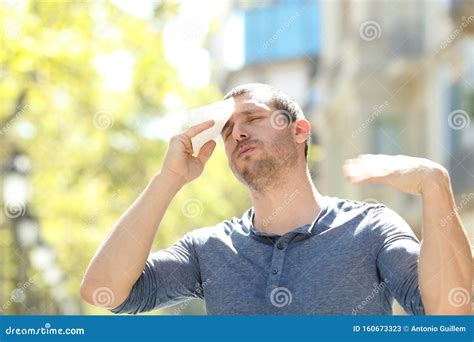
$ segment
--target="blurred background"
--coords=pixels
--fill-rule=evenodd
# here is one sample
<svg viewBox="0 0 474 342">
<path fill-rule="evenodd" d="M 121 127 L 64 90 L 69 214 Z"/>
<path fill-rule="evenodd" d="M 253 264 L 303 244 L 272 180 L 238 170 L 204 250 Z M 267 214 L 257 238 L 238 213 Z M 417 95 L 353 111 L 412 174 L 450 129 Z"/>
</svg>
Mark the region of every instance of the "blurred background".
<svg viewBox="0 0 474 342">
<path fill-rule="evenodd" d="M 296 99 L 313 125 L 309 167 L 316 186 L 322 194 L 385 204 L 400 213 L 419 236 L 421 228 L 421 200 L 378 186 L 353 186 L 342 177 L 342 161 L 362 153 L 404 154 L 432 159 L 444 165 L 450 173 L 460 215 L 473 241 L 474 231 L 474 0 L 364 0 L 358 1 L 338 0 L 182 1 L 160 0 L 66 1 L 0 0 L 0 204 L 0 314 L 108 314 L 107 310 L 97 309 L 80 301 L 79 284 L 98 245 L 112 225 L 160 169 L 169 138 L 183 128 L 183 110 L 219 101 L 228 88 L 247 82 L 263 82 L 278 86 Z M 240 216 L 250 205 L 246 189 L 237 182 L 229 169 L 221 140 L 202 177 L 185 187 L 172 202 L 155 239 L 154 250 L 167 247 L 192 229 L 213 225 L 232 216 Z M 206 314 L 202 301 L 190 300 L 151 314 Z"/>
</svg>

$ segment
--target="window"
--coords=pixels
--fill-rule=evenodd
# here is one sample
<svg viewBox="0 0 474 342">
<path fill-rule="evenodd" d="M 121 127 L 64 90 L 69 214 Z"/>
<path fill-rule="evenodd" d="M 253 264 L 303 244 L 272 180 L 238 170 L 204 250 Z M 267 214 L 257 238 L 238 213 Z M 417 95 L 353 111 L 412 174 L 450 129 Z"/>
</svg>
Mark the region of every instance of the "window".
<svg viewBox="0 0 474 342">
<path fill-rule="evenodd" d="M 319 54 L 321 47 L 320 10 L 319 2 L 312 0 L 287 0 L 283 1 L 265 2 L 265 6 L 253 7 L 244 10 L 245 44 L 245 64 L 260 63 L 271 61 L 310 56 L 315 56 Z"/>
</svg>

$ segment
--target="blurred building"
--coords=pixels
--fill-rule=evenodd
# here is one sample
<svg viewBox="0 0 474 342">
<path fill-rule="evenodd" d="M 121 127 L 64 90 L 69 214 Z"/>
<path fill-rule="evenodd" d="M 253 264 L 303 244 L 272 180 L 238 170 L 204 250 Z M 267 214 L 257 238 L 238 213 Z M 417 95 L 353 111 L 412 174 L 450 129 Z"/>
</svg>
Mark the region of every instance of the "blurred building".
<svg viewBox="0 0 474 342">
<path fill-rule="evenodd" d="M 474 127 L 471 123 L 474 113 L 474 1 L 451 1 L 333 1 L 324 1 L 323 42 L 320 74 L 314 85 L 321 93 L 322 103 L 313 113 L 324 154 L 319 166 L 319 188 L 325 193 L 336 193 L 342 196 L 386 204 L 404 217 L 417 234 L 421 235 L 422 211 L 420 199 L 385 187 L 353 186 L 343 181 L 340 165 L 348 158 L 364 153 L 403 154 L 427 158 L 439 162 L 449 170 L 461 219 L 472 241 L 474 241 Z"/>
<path fill-rule="evenodd" d="M 448 168 L 465 224 L 472 227 L 474 202 L 474 126 L 469 123 L 473 117 L 474 92 L 473 3 L 467 0 L 439 1 L 365 1 L 268 0 L 264 1 L 230 1 L 223 28 L 212 35 L 211 50 L 217 64 L 214 68 L 214 75 L 222 89 L 249 82 L 261 82 L 275 85 L 295 98 L 313 124 L 313 143 L 310 164 L 317 187 L 325 194 L 368 201 L 385 203 L 403 215 L 419 234 L 421 226 L 421 202 L 415 197 L 399 193 L 385 187 L 353 186 L 342 175 L 343 160 L 365 153 L 402 154 L 428 158 L 441 163 Z M 225 56 L 230 50 L 232 55 L 241 55 L 240 60 L 231 67 L 226 66 Z"/>
<path fill-rule="evenodd" d="M 313 146 L 311 150 L 310 167 L 316 186 L 323 194 L 386 204 L 405 218 L 419 236 L 421 232 L 422 212 L 420 199 L 386 187 L 351 185 L 342 175 L 343 160 L 365 153 L 384 154 L 401 154 L 427 158 L 440 163 L 449 170 L 460 214 L 472 241 L 474 237 L 474 128 L 474 116 L 474 2 L 468 0 L 436 1 L 351 1 L 347 0 L 333 1 L 275 1 L 235 1 L 230 3 L 227 17 L 223 22 L 235 22 L 235 17 L 239 18 L 240 25 L 233 25 L 231 30 L 225 28 L 215 33 L 211 51 L 218 62 L 213 72 L 222 89 L 226 90 L 236 85 L 249 82 L 260 82 L 272 84 L 287 92 L 299 102 L 313 126 Z M 229 69 L 222 60 L 225 53 L 222 49 L 232 50 L 232 55 L 241 54 L 241 62 Z M 228 34 L 236 30 L 243 33 L 237 36 Z M 236 44 L 242 46 L 242 52 L 235 48 Z"/>
<path fill-rule="evenodd" d="M 415 197 L 399 193 L 384 187 L 353 186 L 343 180 L 341 166 L 345 159 L 364 153 L 403 154 L 427 158 L 438 162 L 448 168 L 464 223 L 473 238 L 474 180 L 474 125 L 470 124 L 473 113 L 474 75 L 473 6 L 466 6 L 470 2 L 452 1 L 323 1 L 323 44 L 320 73 L 314 85 L 321 94 L 323 102 L 311 115 L 317 119 L 316 134 L 320 135 L 324 156 L 320 163 L 320 187 L 324 193 L 334 193 L 352 198 L 383 202 L 401 214 L 419 234 L 421 227 L 421 202 Z"/>
<path fill-rule="evenodd" d="M 211 49 L 214 59 L 218 62 L 214 70 L 214 76 L 222 89 L 227 90 L 243 83 L 260 82 L 274 85 L 291 95 L 303 108 L 306 112 L 310 112 L 315 103 L 315 96 L 312 92 L 311 85 L 315 82 L 321 50 L 321 7 L 318 1 L 298 0 L 286 1 L 238 1 L 230 2 L 223 28 L 212 36 Z M 226 63 L 226 56 L 230 53 L 234 62 L 230 68 Z"/>
</svg>

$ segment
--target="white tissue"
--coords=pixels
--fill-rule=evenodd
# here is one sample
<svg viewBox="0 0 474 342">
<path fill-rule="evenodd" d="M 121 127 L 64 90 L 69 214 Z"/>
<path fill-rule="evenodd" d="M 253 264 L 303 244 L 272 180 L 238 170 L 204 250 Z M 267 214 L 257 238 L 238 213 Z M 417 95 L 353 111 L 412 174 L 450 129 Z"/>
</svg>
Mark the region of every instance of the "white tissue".
<svg viewBox="0 0 474 342">
<path fill-rule="evenodd" d="M 211 140 L 216 140 L 219 136 L 225 124 L 230 118 L 234 110 L 235 102 L 233 96 L 231 98 L 208 105 L 190 110 L 187 114 L 188 118 L 189 126 L 195 125 L 211 119 L 215 121 L 215 124 L 210 128 L 200 133 L 191 139 L 193 147 L 193 156 L 197 156 L 198 152 L 205 143 Z"/>
</svg>

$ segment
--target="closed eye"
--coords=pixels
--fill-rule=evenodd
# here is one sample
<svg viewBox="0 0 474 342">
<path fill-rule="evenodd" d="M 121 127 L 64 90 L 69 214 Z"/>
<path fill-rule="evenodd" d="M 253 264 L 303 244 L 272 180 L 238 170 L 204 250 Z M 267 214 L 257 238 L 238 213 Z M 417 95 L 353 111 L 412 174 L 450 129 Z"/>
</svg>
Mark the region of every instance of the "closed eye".
<svg viewBox="0 0 474 342">
<path fill-rule="evenodd" d="M 261 117 L 255 117 L 248 120 L 249 121 L 251 122 L 265 118 L 263 117 L 259 116 Z"/>
<path fill-rule="evenodd" d="M 231 126 L 229 125 L 225 127 L 224 128 L 222 132 L 223 139 L 225 140 L 231 135 L 233 127 L 229 127 Z M 247 122 L 252 122 L 258 120 L 263 119 L 267 116 L 253 116 L 254 113 L 252 112 L 245 112 L 243 113 L 254 117 L 247 118 Z"/>
</svg>

